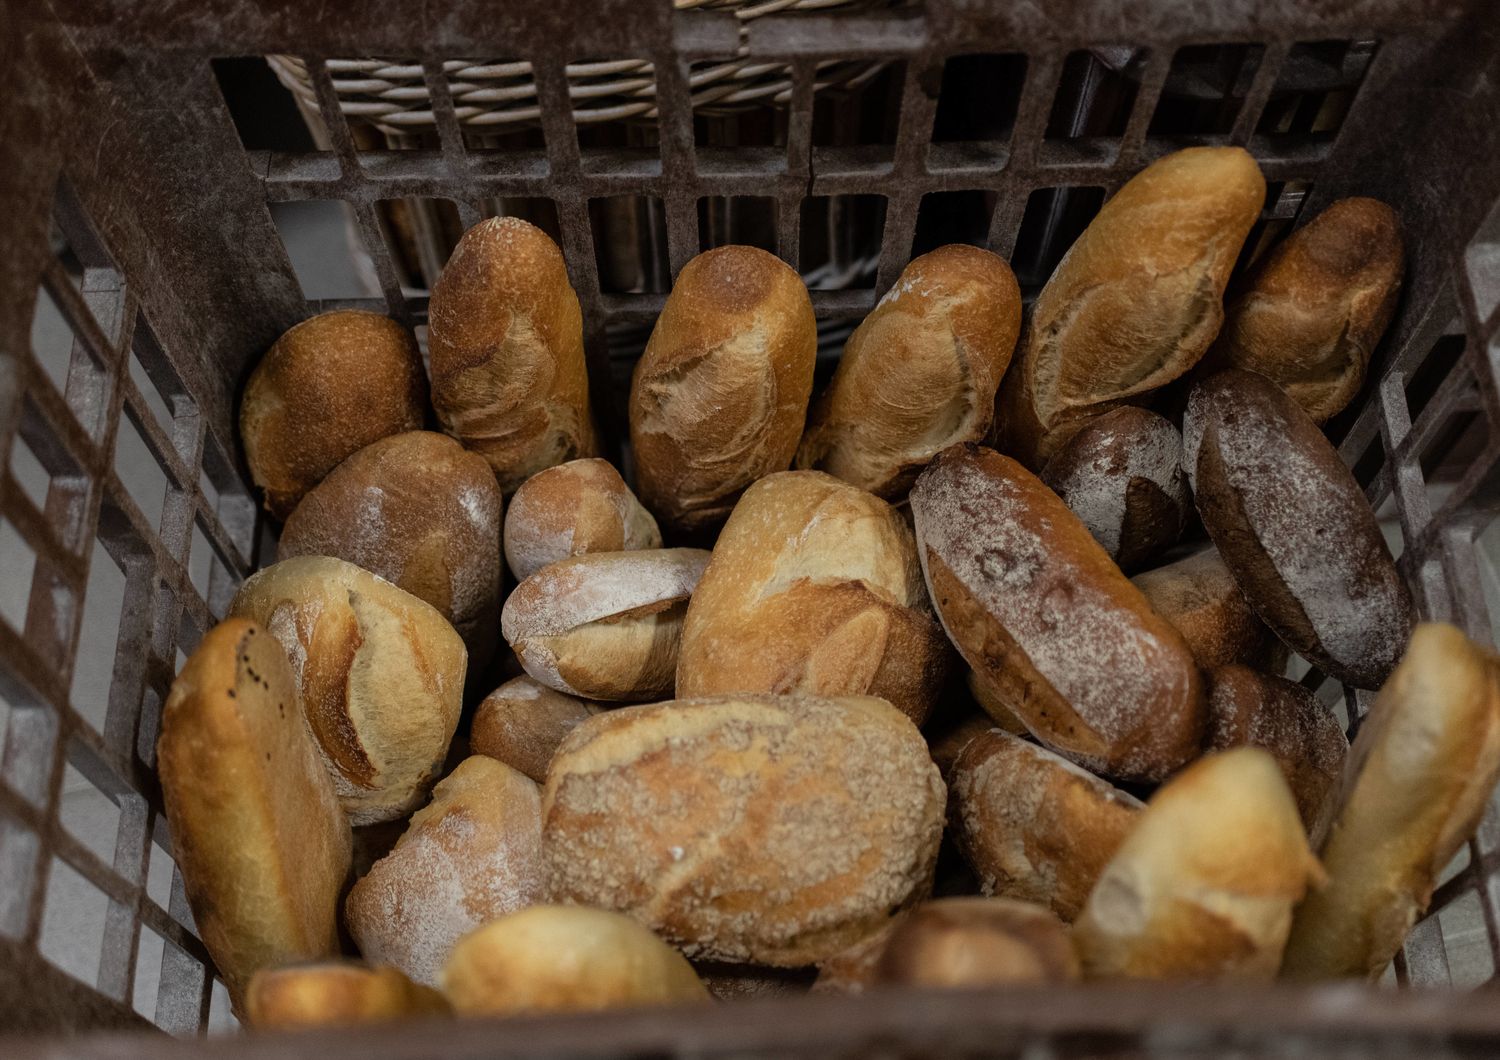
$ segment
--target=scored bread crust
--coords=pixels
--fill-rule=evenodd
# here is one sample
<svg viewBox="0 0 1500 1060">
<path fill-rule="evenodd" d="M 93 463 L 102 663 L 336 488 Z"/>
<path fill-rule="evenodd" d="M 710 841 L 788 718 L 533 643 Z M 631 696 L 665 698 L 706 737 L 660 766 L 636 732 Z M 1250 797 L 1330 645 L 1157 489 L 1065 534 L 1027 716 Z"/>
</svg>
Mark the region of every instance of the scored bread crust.
<svg viewBox="0 0 1500 1060">
<path fill-rule="evenodd" d="M 479 222 L 462 236 L 433 288 L 428 316 L 433 405 L 443 429 L 488 460 L 504 493 L 511 493 L 536 471 L 597 451 L 583 346 L 581 310 L 560 249 L 542 230 L 516 217 L 496 217 Z"/>
<path fill-rule="evenodd" d="M 1204 672 L 1233 662 L 1276 673 L 1284 668 L 1286 648 L 1255 614 L 1217 550 L 1210 546 L 1169 564 L 1136 574 L 1131 579 L 1155 612 L 1172 624 L 1181 634 Z"/>
<path fill-rule="evenodd" d="M 512 497 L 504 528 L 504 551 L 508 565 L 519 582 L 547 565 L 573 555 L 661 548 L 662 540 L 655 518 L 640 503 L 610 462 L 599 458 L 575 460 L 544 470 L 526 480 Z"/>
<path fill-rule="evenodd" d="M 766 474 L 789 467 L 804 428 L 817 351 L 816 319 L 802 277 L 773 255 L 751 246 L 725 246 L 700 254 L 684 266 L 660 314 L 644 352 L 634 368 L 628 407 L 630 438 L 641 499 L 660 520 L 685 531 L 701 530 L 722 523 L 745 488 Z"/>
<path fill-rule="evenodd" d="M 793 471 L 767 475 L 744 493 L 718 538 L 710 561 L 687 609 L 677 669 L 676 696 L 685 697 L 731 692 L 805 693 L 823 695 L 866 694 L 884 698 L 921 725 L 940 690 L 951 650 L 931 611 L 910 530 L 894 509 L 874 495 L 817 471 Z"/>
<path fill-rule="evenodd" d="M 300 1030 L 333 1026 L 353 1026 L 451 1014 L 451 1008 L 438 991 L 414 983 L 393 967 L 373 967 L 351 960 L 317 962 L 263 970 L 252 978 L 246 996 L 246 1025 L 257 1030 Z"/>
<path fill-rule="evenodd" d="M 157 750 L 158 772 L 176 860 L 198 931 L 238 1008 L 251 975 L 260 968 L 338 953 L 337 903 L 351 863 L 352 835 L 299 710 L 297 687 L 280 644 L 252 622 L 231 617 L 208 632 L 182 668 L 163 707 Z"/>
<path fill-rule="evenodd" d="M 953 443 L 983 440 L 993 424 L 995 394 L 1013 354 L 1021 324 L 1022 305 L 1018 284 L 1007 262 L 992 253 L 969 245 L 948 245 L 911 260 L 893 286 L 848 339 L 827 390 L 814 405 L 796 459 L 797 468 L 821 470 L 892 501 L 904 497 L 920 470 L 940 451 Z"/>
</svg>

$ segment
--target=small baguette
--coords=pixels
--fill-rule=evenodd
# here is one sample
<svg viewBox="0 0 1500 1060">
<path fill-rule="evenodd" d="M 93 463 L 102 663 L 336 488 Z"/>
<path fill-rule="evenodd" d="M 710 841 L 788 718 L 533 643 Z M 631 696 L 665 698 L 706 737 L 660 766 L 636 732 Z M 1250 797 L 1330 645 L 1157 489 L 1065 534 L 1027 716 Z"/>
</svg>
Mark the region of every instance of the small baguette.
<svg viewBox="0 0 1500 1060">
<path fill-rule="evenodd" d="M 524 481 L 512 499 L 504 525 L 504 550 L 507 563 L 518 581 L 523 581 L 546 565 L 579 554 L 661 548 L 662 539 L 655 519 L 639 502 L 613 466 L 606 459 L 590 458 L 570 461 L 545 470 Z"/>
</svg>

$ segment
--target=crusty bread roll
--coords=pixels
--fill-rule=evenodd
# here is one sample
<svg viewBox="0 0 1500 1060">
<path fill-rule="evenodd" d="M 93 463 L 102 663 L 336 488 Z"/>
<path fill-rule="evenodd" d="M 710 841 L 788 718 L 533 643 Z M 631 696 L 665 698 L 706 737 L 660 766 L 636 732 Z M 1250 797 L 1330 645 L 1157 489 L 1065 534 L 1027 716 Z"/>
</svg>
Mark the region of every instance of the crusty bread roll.
<svg viewBox="0 0 1500 1060">
<path fill-rule="evenodd" d="M 257 622 L 279 641 L 291 663 L 304 712 L 347 816 L 359 826 L 399 818 L 422 802 L 444 759 L 458 722 L 466 669 L 466 652 L 460 636 L 435 608 L 368 571 L 333 557 L 307 556 L 284 560 L 255 574 L 243 584 L 229 607 L 230 614 Z"/>
<path fill-rule="evenodd" d="M 246 1022 L 251 1029 L 265 1031 L 292 1031 L 334 1026 L 350 1026 L 447 1015 L 452 1009 L 438 991 L 414 983 L 396 969 L 382 966 L 372 967 L 353 960 L 332 960 L 260 970 L 250 981 L 246 996 Z"/>
<path fill-rule="evenodd" d="M 436 987 L 445 960 L 458 940 L 481 925 L 539 901 L 543 893 L 540 793 L 537 784 L 509 766 L 481 754 L 466 759 L 434 788 L 432 801 L 412 816 L 410 825 L 392 851 L 353 886 L 344 907 L 348 929 L 366 959 L 395 967 L 418 983 Z"/>
<path fill-rule="evenodd" d="M 1323 433 L 1277 385 L 1258 373 L 1229 369 L 1196 384 L 1190 395 L 1184 429 L 1187 457 L 1194 470 L 1196 504 L 1205 525 L 1250 604 L 1284 642 L 1328 674 L 1359 688 L 1378 688 L 1399 659 L 1413 622 L 1413 603 L 1363 491 Z"/>
<path fill-rule="evenodd" d="M 581 310 L 559 248 L 542 230 L 513 216 L 486 219 L 468 230 L 459 241 L 432 290 L 429 312 L 429 346 L 433 406 L 444 429 L 489 462 L 503 491 L 509 493 L 540 470 L 596 451 L 583 346 Z"/>
<path fill-rule="evenodd" d="M 260 968 L 338 953 L 336 906 L 351 860 L 351 834 L 298 709 L 298 691 L 285 655 L 277 641 L 248 620 L 229 619 L 207 632 L 178 675 L 163 707 L 157 749 L 158 773 L 174 851 L 197 930 L 237 1005 L 252 974 Z"/>
<path fill-rule="evenodd" d="M 418 345 L 406 329 L 384 315 L 358 310 L 336 310 L 310 318 L 285 332 L 258 363 L 244 387 L 240 412 L 240 432 L 251 477 L 264 493 L 264 506 L 278 519 L 286 519 L 301 498 L 347 457 L 380 438 L 422 427 L 427 391 Z"/>
<path fill-rule="evenodd" d="M 1280 244 L 1262 263 L 1239 279 L 1229 291 L 1223 328 L 1204 360 L 1204 368 L 1239 367 L 1259 372 L 1276 381 L 1319 425 L 1347 406 L 1362 386 L 1371 356 L 1394 312 L 1402 279 L 1404 251 L 1398 219 L 1389 205 L 1374 199 L 1358 197 L 1338 200 Z"/>
<path fill-rule="evenodd" d="M 601 710 L 597 704 L 549 688 L 529 676 L 524 675 L 506 682 L 489 694 L 477 707 L 471 724 L 470 747 L 472 753 L 491 757 L 521 772 L 539 784 L 543 782 L 552 757 L 566 735 L 580 723 Z"/>
<path fill-rule="evenodd" d="M 676 696 L 689 697 L 729 692 L 804 693 L 829 696 L 865 694 L 884 698 L 921 725 L 942 685 L 951 648 L 932 614 L 910 530 L 892 507 L 872 494 L 817 471 L 793 471 L 769 475 L 746 490 L 717 539 L 710 562 L 687 608 L 677 669 Z"/>
<path fill-rule="evenodd" d="M 442 972 L 443 991 L 460 1015 L 510 1016 L 565 1011 L 591 1011 L 623 1007 L 707 1001 L 711 996 L 687 960 L 630 917 L 597 909 L 540 905 L 497 919 L 465 937 L 454 950 Z"/>
<path fill-rule="evenodd" d="M 1260 673 L 1241 665 L 1228 665 L 1212 671 L 1206 750 L 1219 751 L 1239 746 L 1256 746 L 1272 754 L 1289 785 L 1308 834 L 1316 844 L 1326 830 L 1335 806 L 1333 797 L 1350 746 L 1338 719 L 1308 689 L 1283 677 Z"/>
<path fill-rule="evenodd" d="M 912 260 L 887 294 L 848 339 L 828 389 L 814 405 L 796 459 L 797 468 L 821 470 L 892 501 L 904 496 L 920 471 L 940 450 L 959 442 L 983 440 L 993 424 L 995 395 L 1015 348 L 1023 310 L 1018 284 L 1007 262 L 992 253 L 969 245 L 947 245 Z"/>
<path fill-rule="evenodd" d="M 690 598 L 711 556 L 707 550 L 681 548 L 590 554 L 572 557 L 549 565 L 520 584 L 507 599 L 502 612 L 502 632 L 528 674 L 547 687 L 575 696 L 608 701 L 647 701 L 672 695 L 683 620 Z"/>
<path fill-rule="evenodd" d="M 987 678 L 979 670 L 969 670 L 966 675 L 966 687 L 977 705 L 985 712 L 994 727 L 1015 735 L 1026 735 L 1029 731 L 1003 697 L 1003 693 Z"/>
<path fill-rule="evenodd" d="M 1156 613 L 1173 625 L 1186 641 L 1200 667 L 1206 671 L 1236 663 L 1276 673 L 1285 668 L 1286 649 L 1255 614 L 1217 550 L 1209 546 L 1176 561 L 1136 575 L 1131 579 Z"/>
<path fill-rule="evenodd" d="M 1179 432 L 1165 418 L 1142 408 L 1123 406 L 1089 421 L 1049 460 L 1040 477 L 1073 511 L 1114 561 L 1127 572 L 1137 569 L 1173 544 L 1182 533 L 1192 503 L 1181 464 L 1182 446 Z"/>
<path fill-rule="evenodd" d="M 433 432 L 413 431 L 381 439 L 349 457 L 303 498 L 287 520 L 277 548 L 280 559 L 311 555 L 333 556 L 369 570 L 435 607 L 460 632 L 476 670 L 491 656 L 497 636 L 499 606 L 501 493 L 486 462 L 448 437 Z"/>
<path fill-rule="evenodd" d="M 1437 878 L 1477 826 L 1500 773 L 1500 659 L 1447 624 L 1418 625 L 1403 660 L 1376 699 L 1355 740 L 1343 779 L 1334 824 L 1320 851 L 1330 880 L 1298 908 L 1281 973 L 1287 978 L 1379 977 L 1429 903 Z"/>
<path fill-rule="evenodd" d="M 1037 470 L 1089 419 L 1118 403 L 1162 387 L 1191 369 L 1212 343 L 1223 321 L 1222 296 L 1243 242 L 1262 210 L 1266 182 L 1251 155 L 1239 147 L 1193 147 L 1170 154 L 1144 169 L 1116 192 L 1072 246 L 1036 299 L 1023 346 L 1000 387 L 997 414 L 1001 449 Z"/>
<path fill-rule="evenodd" d="M 725 520 L 742 490 L 765 474 L 789 467 L 802 432 L 812 385 L 817 346 L 816 323 L 808 293 L 799 275 L 770 253 L 751 247 L 730 245 L 699 254 L 682 269 L 633 374 L 629 405 L 629 428 L 641 498 L 661 520 L 684 531 L 704 530 Z"/>
<path fill-rule="evenodd" d="M 543 795 L 544 847 L 553 899 L 629 912 L 694 957 L 783 966 L 814 964 L 864 937 L 929 888 L 943 823 L 945 789 L 911 720 L 880 699 L 858 696 L 829 699 L 807 696 L 731 695 L 609 711 L 589 719 L 568 735 L 553 761 Z"/>
<path fill-rule="evenodd" d="M 1025 740 L 994 729 L 972 740 L 959 755 L 952 770 L 950 808 L 957 844 L 978 877 L 982 893 L 1042 904 L 1067 922 L 1075 919 L 1099 876 L 1137 820 L 1143 805 L 1135 798 L 1052 753 Z"/>
<path fill-rule="evenodd" d="M 880 984 L 940 987 L 970 987 L 1065 982 L 1079 979 L 1079 963 L 1066 927 L 1053 913 L 1035 904 L 1001 898 L 953 897 L 922 903 L 896 925 L 876 962 L 873 979 Z"/>
<path fill-rule="evenodd" d="M 960 445 L 944 451 L 920 477 L 910 497 L 923 573 L 944 627 L 964 657 L 1039 740 L 1082 765 L 1120 779 L 1160 780 L 1196 755 L 1202 739 L 1206 693 L 1198 669 L 1180 635 L 1151 608 L 1061 499 L 1012 459 L 976 445 Z"/>
<path fill-rule="evenodd" d="M 1294 801 L 1273 758 L 1261 749 L 1244 747 L 1202 758 L 1157 791 L 1092 891 L 1073 932 L 1086 976 L 1091 978 L 1204 979 L 1269 982 L 1276 975 L 1297 901 L 1323 876 L 1307 844 Z"/>
<path fill-rule="evenodd" d="M 659 548 L 663 542 L 655 519 L 639 502 L 611 463 L 599 458 L 575 460 L 544 470 L 526 480 L 516 491 L 505 520 L 504 549 L 507 562 L 517 581 L 524 580 L 546 565 L 574 555 Z"/>
</svg>

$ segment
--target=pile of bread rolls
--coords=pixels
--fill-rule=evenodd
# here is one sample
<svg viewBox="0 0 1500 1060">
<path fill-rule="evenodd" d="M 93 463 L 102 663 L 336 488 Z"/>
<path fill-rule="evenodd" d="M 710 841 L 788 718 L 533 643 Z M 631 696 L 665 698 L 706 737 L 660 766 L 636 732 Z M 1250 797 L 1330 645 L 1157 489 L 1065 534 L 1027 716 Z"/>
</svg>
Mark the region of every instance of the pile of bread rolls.
<svg viewBox="0 0 1500 1060">
<path fill-rule="evenodd" d="M 279 560 L 252 577 L 185 665 L 164 708 L 158 763 L 175 848 L 196 921 L 241 1013 L 256 1027 L 293 1027 L 454 1013 L 503 1015 L 904 984 L 982 985 L 1129 978 L 1256 981 L 1379 976 L 1430 899 L 1437 874 L 1473 831 L 1500 769 L 1500 659 L 1448 625 L 1422 625 L 1365 496 L 1318 426 L 1358 393 L 1401 284 L 1402 246 L 1393 211 L 1368 198 L 1336 202 L 1229 285 L 1266 190 L 1256 163 L 1240 148 L 1193 148 L 1162 158 L 1121 188 L 1076 242 L 1027 314 L 1007 263 L 973 246 L 947 246 L 914 260 L 849 339 L 832 380 L 814 402 L 815 316 L 804 284 L 772 254 L 734 245 L 705 252 L 682 269 L 635 371 L 628 404 L 633 489 L 601 452 L 591 413 L 579 305 L 557 246 L 520 220 L 487 220 L 465 234 L 431 296 L 429 368 L 406 330 L 373 313 L 331 312 L 295 326 L 266 354 L 245 388 L 241 424 L 249 469 L 282 528 Z M 1379 690 L 1351 749 L 1331 708 L 1283 674 L 1291 651 L 1350 687 Z M 965 866 L 935 879 L 945 838 Z"/>
</svg>

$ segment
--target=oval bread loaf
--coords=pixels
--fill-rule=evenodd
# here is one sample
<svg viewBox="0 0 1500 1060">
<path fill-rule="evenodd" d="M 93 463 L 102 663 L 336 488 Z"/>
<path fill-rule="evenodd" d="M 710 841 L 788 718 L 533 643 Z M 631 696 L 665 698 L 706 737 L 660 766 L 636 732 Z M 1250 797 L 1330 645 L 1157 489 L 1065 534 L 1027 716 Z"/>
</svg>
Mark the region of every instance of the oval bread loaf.
<svg viewBox="0 0 1500 1060">
<path fill-rule="evenodd" d="M 470 730 L 470 751 L 501 761 L 541 784 L 545 779 L 547 768 L 556 750 L 569 731 L 601 710 L 600 705 L 548 688 L 527 674 L 506 682 L 489 694 L 476 708 Z"/>
<path fill-rule="evenodd" d="M 553 760 L 544 792 L 544 845 L 553 899 L 627 912 L 694 957 L 785 966 L 812 964 L 863 938 L 929 889 L 943 824 L 944 788 L 916 727 L 892 706 L 873 698 L 730 695 L 623 709 L 594 716 L 570 733 Z"/>
<path fill-rule="evenodd" d="M 742 491 L 761 476 L 789 467 L 802 432 L 812 385 L 817 346 L 816 323 L 808 293 L 799 275 L 770 253 L 751 247 L 726 245 L 696 256 L 682 269 L 632 375 L 628 424 L 642 500 L 661 520 L 683 531 L 705 530 L 724 521 Z"/>
<path fill-rule="evenodd" d="M 335 1026 L 354 1026 L 445 1015 L 452 1010 L 438 991 L 414 983 L 396 969 L 382 966 L 373 967 L 351 960 L 336 960 L 260 970 L 251 980 L 246 995 L 246 1022 L 252 1029 L 292 1031 Z"/>
<path fill-rule="evenodd" d="M 1022 306 L 1018 283 L 1006 261 L 978 247 L 957 244 L 942 247 L 910 261 L 890 290 L 848 339 L 829 387 L 814 406 L 796 459 L 797 468 L 821 470 L 889 500 L 903 497 L 922 468 L 942 449 L 959 442 L 983 440 L 992 426 L 995 394 L 1013 354 L 1021 322 Z"/>
<path fill-rule="evenodd" d="M 509 493 L 540 470 L 596 451 L 583 346 L 581 310 L 559 248 L 543 231 L 516 217 L 495 217 L 471 227 L 459 241 L 432 290 L 428 316 L 433 406 L 445 431 L 488 460 L 503 491 Z"/>
<path fill-rule="evenodd" d="M 1199 671 L 1179 633 L 1157 615 L 1063 502 L 1015 461 L 980 446 L 964 445 L 945 450 L 920 477 L 910 496 L 922 569 L 945 630 L 968 662 L 1039 740 L 1085 767 L 1121 779 L 1160 780 L 1198 753 L 1204 725 L 1205 691 Z"/>
<path fill-rule="evenodd" d="M 512 498 L 504 529 L 504 549 L 507 563 L 519 582 L 545 566 L 574 555 L 659 548 L 663 542 L 655 518 L 640 504 L 611 463 L 601 458 L 573 460 L 537 473 L 523 483 Z"/>
<path fill-rule="evenodd" d="M 1168 564 L 1135 575 L 1130 579 L 1145 597 L 1152 609 L 1176 628 L 1190 648 L 1200 667 L 1205 671 L 1236 663 L 1272 672 L 1285 669 L 1286 648 L 1257 617 L 1216 549 L 1208 547 Z"/>
<path fill-rule="evenodd" d="M 402 817 L 423 801 L 441 766 L 458 723 L 466 670 L 466 650 L 457 632 L 433 607 L 370 572 L 333 557 L 304 556 L 278 562 L 246 580 L 230 605 L 230 615 L 253 619 L 279 641 L 291 662 L 305 715 L 349 820 L 360 826 Z"/>
<path fill-rule="evenodd" d="M 922 903 L 896 925 L 875 966 L 873 980 L 880 984 L 941 987 L 971 987 L 1068 982 L 1080 977 L 1078 960 L 1064 923 L 1039 905 L 1000 898 L 953 897 Z"/>
<path fill-rule="evenodd" d="M 652 700 L 672 695 L 683 620 L 689 600 L 711 556 L 701 549 L 663 549 L 646 551 L 586 554 L 550 564 L 519 585 L 509 596 L 502 612 L 502 632 L 528 674 L 547 687 L 575 696 L 608 701 Z"/>
<path fill-rule="evenodd" d="M 677 670 L 676 695 L 688 697 L 730 692 L 804 693 L 829 696 L 866 694 L 884 698 L 921 725 L 941 687 L 950 648 L 931 611 L 910 530 L 890 506 L 872 494 L 820 472 L 796 471 L 769 475 L 746 490 L 720 534 L 707 567 L 687 609 Z"/>
</svg>

